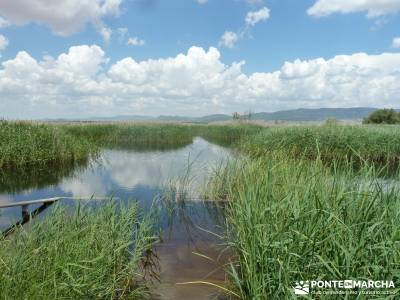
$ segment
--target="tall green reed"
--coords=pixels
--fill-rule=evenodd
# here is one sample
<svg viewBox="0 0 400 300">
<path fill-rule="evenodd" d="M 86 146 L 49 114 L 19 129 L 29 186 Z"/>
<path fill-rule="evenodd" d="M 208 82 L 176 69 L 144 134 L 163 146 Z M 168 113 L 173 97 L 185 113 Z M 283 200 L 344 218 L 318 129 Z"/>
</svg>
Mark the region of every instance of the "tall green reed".
<svg viewBox="0 0 400 300">
<path fill-rule="evenodd" d="M 242 150 L 254 156 L 262 156 L 269 153 L 284 153 L 287 157 L 297 158 L 320 159 L 327 163 L 336 162 L 351 162 L 359 166 L 364 164 L 365 162 L 383 164 L 390 163 L 398 163 L 400 160 L 400 127 L 396 126 L 333 126 L 307 126 L 287 127 L 269 128 L 252 137 L 242 146 Z"/>
<path fill-rule="evenodd" d="M 5 169 L 34 166 L 39 167 L 47 167 L 52 164 L 61 164 L 74 162 L 87 159 L 92 153 L 96 152 L 96 148 L 85 140 L 76 138 L 55 126 L 29 122 L 14 122 L 0 121 L 0 169 Z"/>
<path fill-rule="evenodd" d="M 393 280 L 398 283 L 400 279 L 400 193 L 398 184 L 392 185 L 376 178 L 375 167 L 364 166 L 363 177 L 356 177 L 361 171 L 354 171 L 352 167 L 334 169 L 326 168 L 321 161 L 290 160 L 284 155 L 275 155 L 256 159 L 244 159 L 234 162 L 215 173 L 208 187 L 209 197 L 229 200 L 226 215 L 228 227 L 226 241 L 235 254 L 232 263 L 228 269 L 235 293 L 243 299 L 293 299 L 293 283 L 302 280 L 335 280 L 354 279 Z M 336 296 L 323 298 L 334 300 Z"/>
<path fill-rule="evenodd" d="M 126 206 L 119 206 L 116 202 L 112 201 L 105 205 L 91 206 L 79 206 L 72 212 L 63 205 L 59 205 L 43 220 L 36 220 L 31 226 L 19 228 L 10 238 L 0 240 L 0 299 L 142 299 L 149 295 L 144 278 L 143 262 L 145 254 L 151 253 L 152 245 L 158 240 L 154 237 L 152 217 L 141 217 L 137 203 Z"/>
</svg>

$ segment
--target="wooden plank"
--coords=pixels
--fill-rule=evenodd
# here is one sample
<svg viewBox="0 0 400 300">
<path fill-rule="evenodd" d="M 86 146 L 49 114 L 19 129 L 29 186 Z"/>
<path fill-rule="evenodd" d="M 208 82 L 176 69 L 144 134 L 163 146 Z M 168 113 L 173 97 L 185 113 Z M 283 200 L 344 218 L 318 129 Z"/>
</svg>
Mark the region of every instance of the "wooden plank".
<svg viewBox="0 0 400 300">
<path fill-rule="evenodd" d="M 112 199 L 109 197 L 84 197 L 80 198 L 72 197 L 54 197 L 52 198 L 42 199 L 25 201 L 17 202 L 13 202 L 2 204 L 0 204 L 0 208 L 7 208 L 21 206 L 25 206 L 35 204 L 41 204 L 59 201 L 60 200 L 68 200 L 66 199 L 75 200 L 91 200 L 91 199 L 95 200 L 99 200 Z M 114 196 L 113 199 L 117 199 Z"/>
</svg>

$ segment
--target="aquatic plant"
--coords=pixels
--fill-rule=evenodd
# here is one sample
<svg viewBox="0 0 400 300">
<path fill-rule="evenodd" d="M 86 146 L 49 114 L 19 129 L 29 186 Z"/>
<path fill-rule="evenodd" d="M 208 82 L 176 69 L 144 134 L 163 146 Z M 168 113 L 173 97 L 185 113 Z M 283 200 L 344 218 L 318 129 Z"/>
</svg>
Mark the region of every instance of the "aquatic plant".
<svg viewBox="0 0 400 300">
<path fill-rule="evenodd" d="M 109 148 L 141 150 L 165 150 L 185 146 L 191 143 L 193 137 L 189 126 L 177 124 L 159 123 L 110 123 L 106 124 L 72 124 L 62 125 L 65 131 L 78 138 L 87 140 L 96 145 Z"/>
<path fill-rule="evenodd" d="M 243 138 L 247 138 L 261 131 L 262 127 L 256 125 L 236 123 L 225 125 L 201 125 L 193 126 L 192 130 L 193 130 L 195 134 L 201 137 L 210 142 L 223 146 L 231 146 L 237 143 L 243 139 Z"/>
<path fill-rule="evenodd" d="M 289 160 L 284 153 L 261 157 L 256 159 L 244 158 L 216 171 L 207 188 L 209 198 L 228 200 L 226 212 L 227 226 L 226 243 L 234 253 L 233 261 L 227 269 L 234 287 L 233 291 L 243 299 L 293 299 L 293 283 L 302 280 L 338 280 L 349 279 L 399 280 L 400 256 L 400 216 L 398 212 L 400 207 L 400 186 L 376 179 L 375 168 L 366 166 L 362 171 L 363 177 L 358 177 L 351 166 L 335 170 L 325 167 L 320 160 Z M 334 295 L 323 299 L 337 299 Z"/>
<path fill-rule="evenodd" d="M 77 139 L 55 126 L 31 122 L 14 122 L 0 121 L 0 169 L 10 169 L 25 166 L 48 167 L 53 164 L 62 164 L 74 162 L 87 159 L 91 154 L 96 152 L 96 148 L 85 140 L 81 139 Z"/>
<path fill-rule="evenodd" d="M 149 294 L 144 278 L 145 273 L 143 269 L 146 253 L 150 255 L 152 246 L 156 241 L 153 231 L 153 221 L 151 217 L 141 217 L 136 203 L 132 203 L 128 206 L 119 206 L 116 202 L 112 201 L 104 205 L 93 206 L 91 202 L 84 206 L 79 205 L 72 213 L 65 205 L 59 205 L 43 220 L 36 219 L 29 227 L 21 227 L 9 238 L 0 240 L 0 299 L 142 299 Z"/>
<path fill-rule="evenodd" d="M 253 136 L 244 143 L 241 149 L 253 156 L 260 157 L 269 153 L 282 153 L 288 157 L 297 158 L 305 158 L 313 160 L 319 158 L 330 164 L 334 162 L 351 162 L 355 164 L 362 164 L 366 162 L 383 164 L 390 163 L 394 163 L 400 161 L 400 127 L 394 126 L 373 126 L 308 126 L 286 127 L 270 128 L 263 130 L 257 135 Z"/>
<path fill-rule="evenodd" d="M 81 138 L 103 147 L 129 149 L 144 151 L 145 150 L 170 150 L 190 144 L 195 136 L 199 136 L 211 142 L 222 145 L 227 146 L 231 145 L 244 137 L 258 132 L 261 128 L 260 126 L 243 124 L 217 125 L 185 124 L 171 123 L 126 123 L 86 124 L 67 124 L 62 126 L 66 131 L 76 137 Z"/>
</svg>

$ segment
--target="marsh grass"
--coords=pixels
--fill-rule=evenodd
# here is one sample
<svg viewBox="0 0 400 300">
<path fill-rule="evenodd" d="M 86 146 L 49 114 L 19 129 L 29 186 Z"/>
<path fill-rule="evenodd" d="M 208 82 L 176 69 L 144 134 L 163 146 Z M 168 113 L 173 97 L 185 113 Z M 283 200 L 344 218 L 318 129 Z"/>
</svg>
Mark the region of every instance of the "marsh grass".
<svg viewBox="0 0 400 300">
<path fill-rule="evenodd" d="M 162 123 L 110 123 L 108 124 L 72 124 L 62 125 L 64 130 L 74 136 L 88 141 L 99 146 L 116 149 L 131 149 L 140 151 L 169 150 L 173 150 L 191 144 L 194 137 L 199 136 L 210 142 L 224 146 L 229 146 L 237 142 L 244 137 L 253 135 L 261 130 L 261 127 L 254 125 L 235 124 L 233 125 L 202 125 L 184 124 Z"/>
<path fill-rule="evenodd" d="M 220 125 L 203 125 L 193 126 L 192 131 L 197 135 L 212 143 L 222 146 L 228 147 L 236 144 L 244 138 L 248 138 L 254 135 L 262 130 L 262 127 L 260 126 L 248 124 L 244 124 L 238 123 L 240 124 Z"/>
<path fill-rule="evenodd" d="M 242 159 L 216 171 L 208 186 L 209 198 L 229 200 L 226 211 L 227 227 L 226 243 L 235 253 L 232 264 L 226 269 L 235 287 L 233 291 L 243 299 L 294 299 L 292 288 L 294 282 L 302 280 L 341 280 L 346 279 L 371 280 L 400 280 L 400 194 L 398 182 L 393 185 L 377 180 L 374 167 L 365 166 L 363 180 L 359 179 L 351 166 L 335 171 L 325 167 L 321 161 L 289 160 L 282 154 L 253 159 Z M 337 299 L 337 295 L 334 295 L 323 299 Z"/>
<path fill-rule="evenodd" d="M 145 261 L 145 254 L 151 253 L 152 246 L 156 241 L 153 230 L 153 218 L 141 216 L 136 203 L 125 206 L 121 206 L 112 201 L 105 205 L 91 206 L 92 205 L 79 206 L 72 212 L 63 205 L 57 205 L 50 215 L 43 220 L 37 220 L 28 227 L 22 227 L 8 239 L 0 240 L 0 299 L 142 299 L 149 295 L 143 276 L 145 272 L 142 268 Z"/>
<path fill-rule="evenodd" d="M 326 163 L 350 162 L 354 165 L 359 166 L 368 163 L 375 163 L 380 165 L 389 164 L 397 164 L 400 160 L 400 126 L 349 126 L 327 125 L 325 126 L 303 126 L 291 127 L 269 128 L 264 130 L 257 135 L 251 137 L 247 142 L 243 144 L 242 150 L 256 157 L 260 157 L 269 153 L 282 153 L 288 157 L 295 158 L 320 159 Z"/>
<path fill-rule="evenodd" d="M 245 136 L 249 136 L 259 131 L 260 127 L 248 125 L 217 126 L 209 125 L 191 125 L 167 123 L 108 123 L 49 124 L 33 122 L 16 122 L 0 121 L 0 169 L 12 171 L 21 168 L 51 169 L 55 165 L 64 165 L 87 160 L 98 153 L 100 148 L 105 148 L 141 151 L 157 151 L 174 150 L 191 144 L 194 137 L 199 136 L 211 142 L 226 146 L 231 145 Z"/>
<path fill-rule="evenodd" d="M 85 160 L 97 150 L 91 144 L 84 140 L 75 138 L 59 128 L 55 126 L 48 125 L 31 122 L 14 122 L 0 121 L 0 169 L 7 169 L 11 170 L 22 167 L 49 167 L 53 164 L 62 164 Z"/>
<path fill-rule="evenodd" d="M 400 190 L 397 180 L 389 181 L 378 179 L 396 164 L 400 157 L 400 128 L 393 126 L 340 126 L 336 125 L 269 128 L 240 124 L 227 126 L 217 125 L 147 124 L 67 124 L 49 125 L 19 122 L 0 122 L 0 169 L 33 166 L 44 168 L 54 163 L 63 164 L 86 159 L 100 148 L 144 150 L 163 150 L 186 146 L 197 136 L 220 145 L 237 147 L 246 157 L 217 168 L 203 192 L 211 199 L 224 200 L 226 223 L 226 243 L 235 255 L 227 270 L 233 285 L 230 295 L 238 295 L 244 299 L 291 299 L 293 282 L 301 280 L 370 279 L 400 281 Z M 154 242 L 151 219 L 140 217 L 137 205 L 120 208 L 114 203 L 101 208 L 81 207 L 71 214 L 63 207 L 57 207 L 51 215 L 27 228 L 22 228 L 10 239 L 0 241 L 0 298 L 9 299 L 142 299 L 147 293 L 140 264 L 144 253 L 151 253 L 151 246 Z M 169 215 L 178 215 L 184 210 L 193 178 L 189 168 L 178 181 L 171 181 L 169 192 L 162 198 Z"/>
<path fill-rule="evenodd" d="M 191 144 L 193 137 L 189 126 L 176 124 L 152 123 L 143 124 L 127 123 L 116 123 L 114 124 L 82 124 L 62 125 L 65 131 L 78 138 L 86 140 L 96 145 L 103 147 L 117 149 L 130 149 L 143 151 L 148 150 L 165 150 L 174 149 Z"/>
</svg>

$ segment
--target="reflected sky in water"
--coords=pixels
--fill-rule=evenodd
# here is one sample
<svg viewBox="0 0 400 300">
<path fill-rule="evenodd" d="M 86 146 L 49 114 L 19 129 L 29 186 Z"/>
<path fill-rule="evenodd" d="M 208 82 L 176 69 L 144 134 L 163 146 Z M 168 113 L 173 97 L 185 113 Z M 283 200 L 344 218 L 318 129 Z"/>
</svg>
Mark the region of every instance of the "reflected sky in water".
<svg viewBox="0 0 400 300">
<path fill-rule="evenodd" d="M 210 286 L 177 285 L 177 283 L 187 281 L 207 280 L 216 284 L 223 284 L 226 277 L 222 267 L 227 263 L 227 253 L 222 251 L 221 242 L 216 233 L 221 234 L 224 228 L 223 203 L 203 202 L 198 199 L 198 191 L 211 170 L 231 157 L 231 153 L 228 149 L 212 144 L 200 138 L 195 138 L 191 145 L 175 150 L 161 151 L 105 150 L 99 158 L 90 162 L 85 166 L 76 167 L 73 171 L 63 170 L 28 172 L 24 171 L 13 174 L 4 174 L 0 179 L 0 191 L 13 191 L 13 193 L 0 192 L 0 202 L 5 203 L 62 196 L 81 198 L 93 196 L 100 197 L 114 196 L 127 201 L 134 199 L 145 209 L 151 206 L 155 197 L 160 194 L 173 183 L 180 182 L 185 175 L 189 178 L 192 201 L 180 201 L 176 202 L 162 201 L 156 202 L 161 209 L 157 221 L 162 233 L 161 242 L 154 247 L 159 259 L 159 281 L 151 288 L 154 299 L 214 299 L 219 292 L 217 288 Z M 19 207 L 0 210 L 0 230 L 4 230 L 20 218 L 21 212 Z M 77 204 L 75 200 L 62 200 L 69 205 Z M 50 212 L 51 208 L 41 214 L 40 219 Z M 212 260 L 207 260 L 195 253 L 201 253 Z M 31 211 L 39 206 L 30 205 Z M 38 178 L 42 174 L 47 177 Z M 24 176 L 20 181 L 18 177 Z M 49 185 L 45 184 L 48 179 Z"/>
<path fill-rule="evenodd" d="M 101 156 L 95 161 L 90 162 L 85 168 L 80 167 L 69 176 L 60 179 L 58 183 L 53 182 L 48 186 L 40 188 L 27 188 L 16 193 L 0 193 L 0 203 L 6 203 L 27 200 L 43 199 L 57 196 L 82 197 L 91 197 L 114 196 L 123 199 L 136 199 L 144 204 L 152 201 L 156 194 L 160 193 L 169 183 L 183 176 L 189 171 L 193 190 L 197 190 L 212 167 L 225 161 L 231 155 L 229 150 L 210 143 L 200 138 L 195 138 L 192 144 L 177 150 L 166 151 L 142 152 L 127 150 L 104 150 Z M 0 211 L 0 228 L 9 225 L 11 221 L 20 217 L 20 208 L 8 208 Z"/>
</svg>

